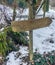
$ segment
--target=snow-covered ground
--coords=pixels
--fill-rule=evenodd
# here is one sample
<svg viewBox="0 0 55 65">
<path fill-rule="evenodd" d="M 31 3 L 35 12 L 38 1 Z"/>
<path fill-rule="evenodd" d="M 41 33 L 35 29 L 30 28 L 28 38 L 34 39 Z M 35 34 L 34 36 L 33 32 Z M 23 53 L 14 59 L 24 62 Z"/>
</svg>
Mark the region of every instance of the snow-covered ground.
<svg viewBox="0 0 55 65">
<path fill-rule="evenodd" d="M 51 18 L 53 18 L 52 21 L 52 23 L 47 27 L 42 28 L 34 30 L 33 31 L 33 51 L 35 51 L 36 47 L 41 54 L 45 51 L 47 52 L 50 51 L 55 50 L 55 11 L 54 11 L 50 9 L 49 12 L 46 13 L 46 17 L 47 16 Z M 9 56 L 9 60 L 7 61 L 7 65 L 20 65 L 21 62 L 22 64 L 22 59 L 21 61 L 20 57 L 23 57 L 24 54 L 24 56 L 29 53 L 28 52 L 27 50 L 26 52 L 27 48 L 25 46 L 24 49 L 21 47 L 19 48 L 22 49 L 19 51 L 23 53 L 22 54 L 19 58 L 15 59 L 15 51 L 13 54 L 13 52 L 8 55 Z M 23 65 L 27 65 L 27 63 L 23 62 Z M 41 16 L 43 14 L 42 12 Z M 25 12 L 24 13 L 25 15 Z"/>
<path fill-rule="evenodd" d="M 41 54 L 46 51 L 46 52 L 50 51 L 55 50 L 55 11 L 50 9 L 49 12 L 46 13 L 46 17 L 48 17 L 52 18 L 52 23 L 47 27 L 42 28 L 34 30 L 33 31 L 33 51 L 35 51 L 36 47 Z M 25 57 L 23 56 L 27 56 L 28 52 L 27 47 L 22 47 L 21 45 L 19 52 L 21 52 L 21 54 L 17 59 L 15 56 L 17 52 L 12 52 L 8 55 L 9 59 L 10 60 L 8 60 L 6 65 L 20 65 L 20 64 L 22 60 L 19 58 Z M 24 10 L 23 10 L 22 14 L 21 12 L 20 14 L 18 10 L 17 14 L 22 15 L 28 15 L 29 11 L 28 13 L 28 9 Z M 6 11 L 7 13 L 7 15 L 12 16 L 12 12 L 13 12 L 11 8 L 9 11 L 9 7 Z M 35 18 L 38 18 L 36 17 L 41 18 L 42 15 L 43 14 L 42 9 L 38 14 L 38 15 L 37 17 L 37 14 Z M 23 19 L 19 18 L 15 20 L 25 20 L 22 18 Z M 23 62 L 23 65 L 27 65 L 27 63 Z M 4 6 L 0 6 L 0 8 L 2 7 Z M 40 14 L 41 16 L 39 17 L 38 17 Z M 27 17 L 26 19 L 28 19 Z M 3 21 L 3 20 L 2 19 L 2 21 Z"/>
<path fill-rule="evenodd" d="M 20 50 L 18 52 L 14 52 L 14 51 L 10 53 L 10 54 L 6 57 L 10 59 L 8 60 L 6 65 L 21 65 L 19 64 L 27 65 L 27 62 L 22 62 L 22 59 L 21 58 L 29 55 L 27 55 L 28 53 L 28 49 L 27 51 L 28 47 L 23 46 L 25 47 L 21 46 L 20 46 Z M 21 52 L 20 56 L 17 58 L 16 59 L 17 53 Z"/>
<path fill-rule="evenodd" d="M 41 28 L 33 31 L 33 49 L 35 52 L 36 47 L 38 49 L 41 54 L 46 51 L 46 52 L 49 51 L 55 50 L 55 11 L 50 9 L 49 12 L 46 13 L 46 17 L 48 17 L 52 18 L 52 23 L 47 27 Z M 42 10 L 41 10 L 40 14 L 43 14 Z M 51 42 L 52 40 L 53 42 L 54 43 Z M 38 13 L 38 15 L 39 15 L 39 14 Z M 41 12 L 42 12 L 42 13 L 41 13 Z"/>
</svg>

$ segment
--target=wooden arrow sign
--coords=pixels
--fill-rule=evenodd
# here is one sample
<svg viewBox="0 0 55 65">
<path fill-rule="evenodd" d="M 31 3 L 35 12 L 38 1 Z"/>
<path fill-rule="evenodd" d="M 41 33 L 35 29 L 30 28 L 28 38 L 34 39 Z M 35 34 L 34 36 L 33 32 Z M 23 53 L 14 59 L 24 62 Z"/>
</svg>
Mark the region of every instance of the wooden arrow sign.
<svg viewBox="0 0 55 65">
<path fill-rule="evenodd" d="M 37 19 L 33 20 L 29 20 L 19 21 L 14 21 L 11 23 L 12 29 L 14 32 L 18 32 L 29 31 L 31 30 L 40 28 L 48 26 L 48 25 L 52 22 L 50 18 L 46 17 L 46 18 Z"/>
</svg>

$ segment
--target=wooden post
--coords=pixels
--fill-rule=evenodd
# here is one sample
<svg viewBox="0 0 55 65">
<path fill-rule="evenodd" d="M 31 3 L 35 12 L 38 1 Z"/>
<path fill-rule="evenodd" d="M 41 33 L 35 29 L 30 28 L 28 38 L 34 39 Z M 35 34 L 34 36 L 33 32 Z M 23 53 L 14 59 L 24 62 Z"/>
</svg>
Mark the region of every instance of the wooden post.
<svg viewBox="0 0 55 65">
<path fill-rule="evenodd" d="M 48 25 L 51 23 L 51 20 L 47 18 L 47 19 L 45 19 L 43 18 L 43 19 L 41 19 L 41 22 L 40 19 L 38 20 L 38 19 L 36 20 L 37 21 L 36 23 L 37 23 L 37 27 L 35 27 L 36 25 L 34 24 L 35 21 L 33 20 L 35 18 L 35 12 L 33 12 L 33 7 L 34 7 L 33 3 L 32 4 L 28 3 L 28 7 L 29 7 L 29 20 L 28 21 L 21 21 L 20 23 L 19 22 L 15 22 L 13 21 L 13 23 L 10 24 L 12 25 L 13 31 L 18 32 L 19 31 L 20 32 L 20 31 L 26 31 L 29 30 L 29 57 L 30 57 L 30 61 L 32 65 L 32 62 L 33 62 L 33 31 L 32 31 L 35 28 L 36 29 L 36 28 L 41 28 L 41 27 L 44 27 Z M 16 23 L 15 25 L 14 23 Z M 32 24 L 32 26 L 30 24 Z M 46 20 L 48 20 L 46 21 Z M 25 23 L 23 24 L 23 23 Z M 21 26 L 21 25 L 23 25 Z M 34 27 L 32 28 L 32 27 Z M 45 16 L 45 15 L 44 16 Z M 30 19 L 31 19 L 31 20 Z M 29 20 L 30 20 L 30 21 Z M 29 23 L 28 23 L 29 22 Z M 33 25 L 34 24 L 34 25 Z M 31 26 L 31 27 L 30 26 Z M 29 29 L 30 28 L 30 29 Z M 18 30 L 19 29 L 19 30 Z"/>
<path fill-rule="evenodd" d="M 13 2 L 14 5 L 13 14 L 13 22 L 15 20 L 16 14 L 16 0 L 14 0 L 14 4 Z"/>
<path fill-rule="evenodd" d="M 29 31 L 29 59 L 32 65 L 33 59 L 33 31 L 31 31 L 33 30 Z M 33 15 L 34 17 L 33 12 L 33 6 L 29 3 L 28 2 L 29 12 L 29 19 L 33 19 L 34 18 Z"/>
</svg>

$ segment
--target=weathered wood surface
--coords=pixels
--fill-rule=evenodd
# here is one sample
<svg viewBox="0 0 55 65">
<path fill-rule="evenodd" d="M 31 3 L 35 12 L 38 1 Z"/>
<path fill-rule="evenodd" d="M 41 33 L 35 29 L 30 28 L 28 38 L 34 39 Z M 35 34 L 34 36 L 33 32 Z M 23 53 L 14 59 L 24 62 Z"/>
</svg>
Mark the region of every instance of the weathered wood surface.
<svg viewBox="0 0 55 65">
<path fill-rule="evenodd" d="M 36 29 L 48 26 L 51 22 L 52 22 L 50 18 L 46 17 L 46 18 L 37 19 L 33 20 L 29 20 L 19 21 L 14 21 L 11 23 L 12 29 L 15 33 L 16 32 L 29 31 L 35 29 Z"/>
</svg>

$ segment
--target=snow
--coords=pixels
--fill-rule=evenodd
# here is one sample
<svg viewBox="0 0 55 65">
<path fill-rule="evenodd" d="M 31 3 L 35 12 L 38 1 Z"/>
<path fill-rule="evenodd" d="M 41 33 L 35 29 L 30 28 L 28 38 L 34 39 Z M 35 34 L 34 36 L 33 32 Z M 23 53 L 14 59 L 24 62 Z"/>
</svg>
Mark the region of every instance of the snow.
<svg viewBox="0 0 55 65">
<path fill-rule="evenodd" d="M 16 57 L 15 56 L 17 52 L 15 52 L 14 51 L 12 52 L 6 57 L 10 59 L 8 60 L 6 65 L 20 65 L 20 64 L 27 65 L 27 62 L 26 63 L 22 62 L 22 60 L 20 58 L 24 57 L 24 56 L 28 56 L 26 55 L 28 53 L 26 50 L 27 50 L 27 47 L 20 46 L 20 49 L 19 52 L 21 52 L 21 55 L 19 56 L 19 58 L 16 59 Z M 23 55 L 25 55 L 23 56 Z"/>
<path fill-rule="evenodd" d="M 1 32 L 5 29 L 3 28 L 1 28 L 0 31 Z"/>
<path fill-rule="evenodd" d="M 55 35 L 51 36 L 51 34 L 55 33 L 55 28 L 54 30 L 55 26 L 55 11 L 50 9 L 49 12 L 46 13 L 46 17 L 52 18 L 52 23 L 47 27 L 41 28 L 33 31 L 33 51 L 35 51 L 36 47 L 41 54 L 44 52 L 48 52 L 54 50 L 55 50 L 55 36 L 53 36 Z M 47 39 L 50 39 L 53 38 L 54 43 L 53 44 L 49 42 L 50 41 Z M 38 14 L 36 15 L 41 15 L 39 14 Z M 45 41 L 47 40 L 48 40 L 49 41 Z M 42 13 L 43 15 L 43 12 Z M 53 18 L 54 18 L 54 19 L 53 20 Z"/>
<path fill-rule="evenodd" d="M 19 57 L 16 61 L 15 59 L 15 55 L 14 57 L 15 53 L 13 52 L 9 54 L 9 60 L 7 61 L 7 65 L 19 65 L 20 64 L 20 60 Z"/>
<path fill-rule="evenodd" d="M 28 17 L 26 19 L 26 17 L 27 14 L 27 17 L 29 13 L 28 9 L 29 11 L 29 8 L 27 8 L 22 11 L 21 7 L 20 9 L 15 10 L 17 11 L 17 16 L 22 16 L 24 16 L 25 15 L 25 16 L 25 17 L 21 18 L 21 17 L 20 18 L 16 18 L 16 21 L 21 20 L 28 20 Z M 25 13 L 25 14 L 24 14 L 24 13 Z"/>
<path fill-rule="evenodd" d="M 42 54 L 44 53 L 42 52 L 48 52 L 54 50 L 55 50 L 55 11 L 50 9 L 49 12 L 46 13 L 46 17 L 54 18 L 52 19 L 52 23 L 47 27 L 42 28 L 34 30 L 33 31 L 33 50 L 34 52 L 37 47 L 38 51 L 39 52 Z M 22 65 L 27 65 L 27 63 L 22 62 L 23 61 L 19 58 L 21 58 L 28 55 L 28 52 L 27 47 L 24 47 L 20 46 L 20 48 L 19 52 L 21 52 L 21 56 L 15 60 L 14 54 L 12 53 L 9 54 L 9 60 L 7 61 L 7 65 L 20 65 L 20 63 L 24 64 Z M 51 38 L 54 42 L 52 43 L 50 43 Z M 25 11 L 23 13 L 27 14 L 25 12 Z M 42 13 L 41 16 L 43 13 L 42 11 Z M 38 15 L 40 15 L 39 13 Z M 38 18 L 39 18 L 39 17 L 38 16 Z M 41 17 L 40 16 L 40 18 L 41 18 Z"/>
<path fill-rule="evenodd" d="M 21 54 L 27 53 L 27 51 L 28 47 L 24 46 L 20 46 L 20 48 L 19 52 L 23 53 Z M 25 49 L 25 53 L 24 51 Z"/>
<path fill-rule="evenodd" d="M 1 5 L 0 3 L 0 25 L 1 23 L 5 25 L 6 25 L 6 23 L 4 15 L 4 13 L 7 17 L 8 19 L 9 17 L 12 18 L 11 16 L 13 15 L 13 10 L 11 8 L 4 5 Z"/>
</svg>

